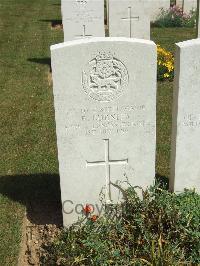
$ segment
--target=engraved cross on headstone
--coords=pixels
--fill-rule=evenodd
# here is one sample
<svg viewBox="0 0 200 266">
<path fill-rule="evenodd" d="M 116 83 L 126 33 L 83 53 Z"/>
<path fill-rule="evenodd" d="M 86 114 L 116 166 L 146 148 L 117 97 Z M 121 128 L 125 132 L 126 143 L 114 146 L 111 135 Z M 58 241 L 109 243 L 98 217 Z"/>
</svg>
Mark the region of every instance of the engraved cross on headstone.
<svg viewBox="0 0 200 266">
<path fill-rule="evenodd" d="M 92 37 L 92 35 L 87 35 L 86 32 L 86 27 L 87 26 L 83 25 L 83 33 L 80 35 L 76 35 L 76 37 L 84 37 L 82 38 L 88 37 Z"/>
<path fill-rule="evenodd" d="M 128 164 L 128 159 L 116 160 L 110 160 L 109 153 L 109 139 L 104 139 L 104 146 L 105 157 L 104 161 L 96 161 L 90 162 L 86 161 L 86 167 L 89 167 L 100 166 L 100 165 L 105 167 L 105 171 L 106 185 L 106 197 L 107 203 L 110 203 L 111 201 L 111 185 L 110 168 L 111 165 L 121 165 Z"/>
<path fill-rule="evenodd" d="M 131 39 L 132 35 L 132 21 L 135 20 L 139 20 L 139 16 L 135 16 L 137 17 L 132 16 L 132 8 L 130 7 L 128 7 L 128 17 L 122 18 L 120 19 L 125 20 L 129 22 L 129 36 Z"/>
</svg>

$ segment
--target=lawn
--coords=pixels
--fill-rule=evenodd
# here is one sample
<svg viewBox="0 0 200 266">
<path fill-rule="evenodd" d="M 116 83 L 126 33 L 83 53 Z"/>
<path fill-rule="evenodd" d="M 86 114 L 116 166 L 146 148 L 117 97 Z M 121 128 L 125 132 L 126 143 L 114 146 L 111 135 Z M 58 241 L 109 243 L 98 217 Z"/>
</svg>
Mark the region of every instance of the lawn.
<svg viewBox="0 0 200 266">
<path fill-rule="evenodd" d="M 169 82 L 158 82 L 157 99 L 157 142 L 156 171 L 158 176 L 170 177 L 169 176 L 170 149 L 171 126 L 172 116 L 172 110 L 173 88 L 173 82 Z M 157 44 L 159 44 L 166 49 L 174 53 L 175 51 L 175 43 L 186 40 L 196 38 L 196 30 L 189 28 L 152 28 L 151 33 L 151 39 Z"/>
<path fill-rule="evenodd" d="M 52 44 L 62 42 L 63 38 L 62 30 L 56 29 L 51 29 L 51 22 L 55 22 L 61 18 L 59 0 L 1 0 L 0 9 L 0 55 L 0 70 L 1 112 L 1 139 L 0 150 L 1 154 L 0 171 L 0 265 L 16 265 L 17 261 L 21 236 L 21 228 L 25 210 L 30 201 L 41 201 L 59 198 L 58 166 L 57 157 L 52 88 L 50 73 L 50 52 L 48 47 Z M 169 177 L 170 132 L 171 128 L 172 83 L 168 82 L 158 83 L 157 122 L 157 174 Z M 195 38 L 195 29 L 162 29 L 152 28 L 152 40 L 171 51 L 174 51 L 174 42 Z"/>
<path fill-rule="evenodd" d="M 48 192 L 54 198 L 55 185 L 58 179 L 58 167 L 56 151 L 56 141 L 54 117 L 52 90 L 50 79 L 50 55 L 49 46 L 54 43 L 62 41 L 62 31 L 51 30 L 51 21 L 57 19 L 60 15 L 60 8 L 59 1 L 39 0 L 1 0 L 0 9 L 0 27 L 1 31 L 0 42 L 1 60 L 0 69 L 1 111 L 1 142 L 0 147 L 1 151 L 0 172 L 0 259 L 0 265 L 15 265 L 17 261 L 20 239 L 22 219 L 24 215 L 25 207 L 29 199 L 47 198 Z"/>
</svg>

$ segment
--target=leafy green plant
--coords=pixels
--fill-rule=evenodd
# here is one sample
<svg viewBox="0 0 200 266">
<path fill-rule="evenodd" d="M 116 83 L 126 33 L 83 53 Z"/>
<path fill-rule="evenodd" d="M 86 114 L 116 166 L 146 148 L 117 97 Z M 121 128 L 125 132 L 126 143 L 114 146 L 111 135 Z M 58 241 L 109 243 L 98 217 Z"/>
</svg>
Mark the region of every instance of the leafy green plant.
<svg viewBox="0 0 200 266">
<path fill-rule="evenodd" d="M 153 26 L 160 27 L 194 27 L 196 23 L 196 11 L 191 10 L 189 14 L 184 13 L 181 8 L 175 5 L 166 10 L 162 9 L 160 14 L 157 19 L 153 24 Z"/>
<path fill-rule="evenodd" d="M 138 196 L 135 188 L 131 187 L 124 192 L 124 201 L 122 205 L 110 205 L 102 216 L 94 220 L 89 216 L 86 223 L 80 223 L 63 231 L 59 237 L 54 243 L 49 245 L 46 249 L 48 253 L 42 261 L 45 265 L 93 265 L 95 266 L 106 265 L 151 265 L 156 266 L 167 265 L 198 265 L 200 261 L 200 196 L 193 191 L 187 191 L 181 194 L 177 195 L 155 187 L 145 191 L 142 190 L 142 197 Z"/>
</svg>

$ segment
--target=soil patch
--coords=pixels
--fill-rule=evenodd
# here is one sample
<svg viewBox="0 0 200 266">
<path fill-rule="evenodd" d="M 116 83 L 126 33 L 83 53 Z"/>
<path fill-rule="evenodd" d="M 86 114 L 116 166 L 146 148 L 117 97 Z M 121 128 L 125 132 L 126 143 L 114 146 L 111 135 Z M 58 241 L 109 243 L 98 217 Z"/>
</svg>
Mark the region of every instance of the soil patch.
<svg viewBox="0 0 200 266">
<path fill-rule="evenodd" d="M 45 246 L 54 240 L 60 233 L 62 226 L 62 219 L 60 202 L 55 202 L 47 203 L 35 202 L 34 204 L 30 204 L 27 210 L 23 223 L 22 242 L 20 255 L 18 263 L 19 266 L 28 266 L 32 265 L 34 266 L 41 265 L 41 257 L 45 256 Z"/>
</svg>

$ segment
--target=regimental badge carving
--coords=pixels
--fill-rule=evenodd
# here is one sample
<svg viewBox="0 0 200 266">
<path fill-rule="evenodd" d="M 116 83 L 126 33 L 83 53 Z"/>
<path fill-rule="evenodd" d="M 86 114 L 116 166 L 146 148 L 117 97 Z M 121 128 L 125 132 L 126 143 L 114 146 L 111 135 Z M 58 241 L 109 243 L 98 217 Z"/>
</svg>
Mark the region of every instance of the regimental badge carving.
<svg viewBox="0 0 200 266">
<path fill-rule="evenodd" d="M 88 63 L 85 68 L 82 74 L 82 82 L 83 88 L 86 94 L 91 98 L 97 101 L 102 102 L 110 102 L 115 99 L 119 97 L 124 91 L 128 85 L 129 79 L 127 68 L 125 66 L 121 61 L 113 56 L 109 51 L 109 53 L 103 52 L 99 52 L 97 56 Z"/>
</svg>

